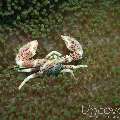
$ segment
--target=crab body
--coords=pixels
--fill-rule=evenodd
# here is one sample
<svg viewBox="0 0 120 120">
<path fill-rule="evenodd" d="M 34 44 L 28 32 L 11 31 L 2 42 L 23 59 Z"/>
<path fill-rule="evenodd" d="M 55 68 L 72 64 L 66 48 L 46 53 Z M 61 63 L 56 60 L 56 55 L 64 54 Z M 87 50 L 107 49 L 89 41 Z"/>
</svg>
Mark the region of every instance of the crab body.
<svg viewBox="0 0 120 120">
<path fill-rule="evenodd" d="M 44 75 L 45 74 L 48 76 L 53 76 L 57 77 L 63 69 L 63 65 L 59 63 L 52 66 L 52 67 L 47 70 L 44 71 Z"/>
</svg>

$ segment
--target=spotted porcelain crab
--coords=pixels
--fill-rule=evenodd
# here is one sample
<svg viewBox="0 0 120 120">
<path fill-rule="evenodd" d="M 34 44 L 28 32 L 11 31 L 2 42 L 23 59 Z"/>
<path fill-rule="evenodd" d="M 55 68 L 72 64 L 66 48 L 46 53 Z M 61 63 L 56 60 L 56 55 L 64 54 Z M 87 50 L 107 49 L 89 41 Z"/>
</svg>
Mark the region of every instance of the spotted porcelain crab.
<svg viewBox="0 0 120 120">
<path fill-rule="evenodd" d="M 37 77 L 41 75 L 45 75 L 50 76 L 50 75 L 54 76 L 58 76 L 61 73 L 69 72 L 72 76 L 76 79 L 73 72 L 73 69 L 77 69 L 83 67 L 87 67 L 87 65 L 68 65 L 65 63 L 71 63 L 69 62 L 75 61 L 81 59 L 82 59 L 83 51 L 81 44 L 74 38 L 73 38 L 69 36 L 65 36 L 61 35 L 61 37 L 65 43 L 67 48 L 70 50 L 70 54 L 68 55 L 63 56 L 62 54 L 56 51 L 53 51 L 51 52 L 42 59 L 33 59 L 33 57 L 36 53 L 36 52 L 38 45 L 38 44 L 37 40 L 32 41 L 26 44 L 22 47 L 19 50 L 17 55 L 16 56 L 15 60 L 18 67 L 17 71 L 20 72 L 32 72 L 32 74 L 28 76 L 28 77 L 24 79 L 24 81 L 20 84 L 19 89 L 20 90 L 25 83 L 31 79 Z"/>
</svg>

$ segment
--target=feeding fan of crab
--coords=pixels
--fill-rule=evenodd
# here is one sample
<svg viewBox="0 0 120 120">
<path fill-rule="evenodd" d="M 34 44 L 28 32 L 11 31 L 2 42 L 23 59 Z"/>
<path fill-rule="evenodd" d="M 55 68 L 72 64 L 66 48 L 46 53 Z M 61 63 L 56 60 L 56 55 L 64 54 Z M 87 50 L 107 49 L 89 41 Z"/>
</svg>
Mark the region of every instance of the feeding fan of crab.
<svg viewBox="0 0 120 120">
<path fill-rule="evenodd" d="M 28 76 L 28 77 L 24 79 L 24 81 L 20 84 L 19 89 L 20 90 L 25 83 L 31 79 L 37 77 L 41 75 L 45 75 L 50 76 L 50 75 L 54 76 L 58 76 L 61 72 L 62 73 L 68 72 L 75 78 L 73 71 L 75 69 L 77 69 L 81 67 L 87 67 L 87 65 L 68 65 L 65 63 L 71 63 L 69 62 L 75 61 L 81 59 L 82 59 L 83 51 L 81 44 L 74 38 L 73 38 L 69 36 L 65 36 L 61 35 L 62 40 L 64 41 L 67 48 L 69 49 L 70 53 L 71 54 L 63 56 L 60 52 L 54 51 L 51 52 L 43 58 L 41 59 L 33 59 L 33 57 L 36 53 L 37 48 L 38 44 L 37 40 L 34 40 L 22 46 L 19 50 L 18 54 L 17 54 L 15 59 L 18 67 L 17 71 L 20 72 L 32 72 L 32 74 Z"/>
</svg>

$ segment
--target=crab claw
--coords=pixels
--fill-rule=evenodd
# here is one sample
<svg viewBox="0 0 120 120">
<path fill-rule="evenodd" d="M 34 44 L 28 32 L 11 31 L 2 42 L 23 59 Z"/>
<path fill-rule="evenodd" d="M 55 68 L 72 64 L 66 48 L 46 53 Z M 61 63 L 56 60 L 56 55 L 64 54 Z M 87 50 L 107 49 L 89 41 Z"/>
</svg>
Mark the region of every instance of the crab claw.
<svg viewBox="0 0 120 120">
<path fill-rule="evenodd" d="M 69 38 L 68 40 L 69 36 L 67 36 L 61 35 L 61 37 L 64 41 L 65 43 L 69 43 Z"/>
<path fill-rule="evenodd" d="M 20 48 L 18 54 L 16 56 L 15 60 L 17 65 L 19 65 L 21 67 L 25 67 L 26 65 L 24 65 L 26 62 L 27 65 L 28 67 L 28 64 L 32 65 L 31 60 L 30 62 L 30 58 L 32 58 L 36 53 L 37 48 L 38 44 L 38 42 L 39 41 L 35 40 L 33 41 L 32 41 L 26 44 Z"/>
<path fill-rule="evenodd" d="M 74 51 L 72 52 L 77 51 L 78 51 L 82 57 L 83 51 L 82 46 L 75 38 L 68 36 L 61 35 L 61 37 L 65 43 L 67 48 L 71 51 Z"/>
<path fill-rule="evenodd" d="M 24 56 L 24 57 L 28 58 L 32 58 L 36 53 L 37 48 L 38 44 L 38 42 L 39 41 L 36 40 L 32 41 L 28 43 L 21 48 L 20 49 L 18 54 L 23 54 Z"/>
</svg>

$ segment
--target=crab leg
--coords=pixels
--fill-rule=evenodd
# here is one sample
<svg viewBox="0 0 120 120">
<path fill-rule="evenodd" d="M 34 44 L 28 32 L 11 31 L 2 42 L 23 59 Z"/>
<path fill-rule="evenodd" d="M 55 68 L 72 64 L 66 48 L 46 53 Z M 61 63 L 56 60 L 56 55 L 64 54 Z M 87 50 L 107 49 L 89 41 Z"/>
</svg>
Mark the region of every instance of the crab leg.
<svg viewBox="0 0 120 120">
<path fill-rule="evenodd" d="M 66 73 L 66 72 L 70 73 L 73 78 L 76 79 L 75 74 L 74 76 L 73 70 L 69 69 L 64 69 L 60 72 L 62 73 Z"/>
<path fill-rule="evenodd" d="M 35 78 L 42 74 L 44 72 L 40 72 L 40 71 L 36 73 L 30 75 L 26 78 L 24 80 L 20 85 L 18 88 L 20 90 L 25 83 L 31 79 Z"/>
<path fill-rule="evenodd" d="M 21 69 L 17 71 L 19 72 L 31 72 L 35 70 L 35 68 L 25 68 L 27 69 Z"/>
<path fill-rule="evenodd" d="M 64 65 L 62 66 L 66 69 L 77 69 L 83 67 L 83 68 L 88 66 L 86 65 L 75 65 L 77 66 L 73 65 Z"/>
</svg>

